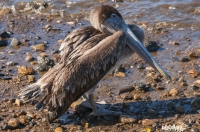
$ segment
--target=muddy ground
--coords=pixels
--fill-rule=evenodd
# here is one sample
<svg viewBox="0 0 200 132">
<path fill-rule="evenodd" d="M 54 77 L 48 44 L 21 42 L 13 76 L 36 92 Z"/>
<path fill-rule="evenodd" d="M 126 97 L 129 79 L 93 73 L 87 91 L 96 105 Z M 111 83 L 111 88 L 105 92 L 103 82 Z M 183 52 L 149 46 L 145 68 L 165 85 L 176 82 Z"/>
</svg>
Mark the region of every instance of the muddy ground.
<svg viewBox="0 0 200 132">
<path fill-rule="evenodd" d="M 155 27 L 148 27 L 145 22 L 139 24 L 145 29 L 146 41 L 156 41 L 159 47 L 158 52 L 151 52 L 161 65 L 168 71 L 173 80 L 170 82 L 160 76 L 157 71 L 152 71 L 147 64 L 136 55 L 128 59 L 122 66 L 126 70 L 120 72 L 117 77 L 110 76 L 101 82 L 95 92 L 95 101 L 106 101 L 102 105 L 108 109 L 116 111 L 120 111 L 124 114 L 120 116 L 89 117 L 88 115 L 92 110 L 82 106 L 76 107 L 77 112 L 71 107 L 69 111 L 53 124 L 48 124 L 45 117 L 46 110 L 36 111 L 32 105 L 38 102 L 35 100 L 30 103 L 24 105 L 18 98 L 19 90 L 39 79 L 44 72 L 38 72 L 32 69 L 37 69 L 37 56 L 47 56 L 46 58 L 52 59 L 56 64 L 59 59 L 58 50 L 62 41 L 68 33 L 75 29 L 83 26 L 90 25 L 88 21 L 81 19 L 76 22 L 70 22 L 60 17 L 42 16 L 34 15 L 27 17 L 29 15 L 17 15 L 9 14 L 0 17 L 1 43 L 5 43 L 8 45 L 0 47 L 0 98 L 1 102 L 0 107 L 0 131 L 32 132 L 37 131 L 54 131 L 79 132 L 86 131 L 91 132 L 102 131 L 100 132 L 111 131 L 115 132 L 120 131 L 148 131 L 167 131 L 167 125 L 169 130 L 175 131 L 175 127 L 180 130 L 197 132 L 200 131 L 200 78 L 199 74 L 200 70 L 200 61 L 199 57 L 200 53 L 200 31 L 193 29 L 176 27 L 176 28 L 165 27 L 161 24 L 159 28 Z M 18 46 L 10 46 L 14 37 L 19 41 Z M 120 90 L 128 87 L 133 90 L 119 94 Z M 34 45 L 43 44 L 43 45 L 36 51 Z M 29 71 L 23 67 L 19 70 L 21 66 L 30 67 Z M 33 56 L 28 59 L 29 55 Z M 170 127 L 174 125 L 174 128 Z"/>
</svg>

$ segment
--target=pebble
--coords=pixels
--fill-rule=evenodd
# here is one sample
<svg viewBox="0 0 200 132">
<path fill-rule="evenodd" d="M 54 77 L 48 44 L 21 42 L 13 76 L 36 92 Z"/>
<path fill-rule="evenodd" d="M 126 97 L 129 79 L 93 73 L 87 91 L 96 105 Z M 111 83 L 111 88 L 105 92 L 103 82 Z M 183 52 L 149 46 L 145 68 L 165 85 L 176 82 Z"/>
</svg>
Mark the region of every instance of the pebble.
<svg viewBox="0 0 200 132">
<path fill-rule="evenodd" d="M 143 119 L 142 121 L 142 125 L 145 126 L 150 126 L 154 124 L 155 122 L 155 120 L 151 119 Z"/>
<path fill-rule="evenodd" d="M 5 32 L 0 33 L 0 37 L 5 39 L 6 38 L 10 38 L 10 35 L 13 34 L 7 31 L 3 31 Z"/>
<path fill-rule="evenodd" d="M 61 39 L 57 41 L 59 42 L 60 43 L 61 43 L 65 40 Z"/>
<path fill-rule="evenodd" d="M 189 62 L 191 60 L 187 57 L 182 57 L 180 61 L 183 62 Z"/>
<path fill-rule="evenodd" d="M 15 118 L 11 118 L 8 122 L 8 126 L 10 126 L 14 128 L 17 128 L 19 125 L 19 120 Z"/>
<path fill-rule="evenodd" d="M 45 53 L 43 52 L 39 54 L 41 55 L 39 56 L 43 57 L 47 57 L 48 55 Z"/>
<path fill-rule="evenodd" d="M 16 64 L 12 61 L 9 61 L 5 64 L 8 66 L 14 66 Z"/>
<path fill-rule="evenodd" d="M 19 99 L 15 99 L 15 103 L 17 106 L 21 106 L 22 104 L 22 103 Z"/>
<path fill-rule="evenodd" d="M 130 92 L 134 90 L 134 87 L 132 86 L 127 86 L 119 90 L 118 95 L 121 94 L 128 92 Z"/>
<path fill-rule="evenodd" d="M 183 107 L 181 106 L 176 106 L 176 111 L 182 113 L 184 113 L 185 112 Z"/>
<path fill-rule="evenodd" d="M 161 84 L 157 84 L 156 89 L 160 90 L 164 90 L 166 88 Z"/>
<path fill-rule="evenodd" d="M 28 52 L 26 52 L 26 56 L 27 55 L 25 59 L 26 61 L 30 62 L 34 60 L 33 56 Z"/>
<path fill-rule="evenodd" d="M 172 88 L 169 92 L 169 95 L 174 96 L 178 95 L 178 90 L 176 88 Z"/>
<path fill-rule="evenodd" d="M 58 127 L 53 131 L 56 132 L 64 132 L 63 128 L 62 127 Z"/>
<path fill-rule="evenodd" d="M 5 40 L 0 40 L 0 47 L 5 46 L 7 46 L 7 41 Z"/>
<path fill-rule="evenodd" d="M 19 45 L 20 43 L 18 39 L 17 38 L 13 38 L 10 44 L 10 46 L 13 46 L 14 47 Z"/>
<path fill-rule="evenodd" d="M 120 95 L 121 98 L 125 100 L 132 100 L 133 99 L 133 95 L 129 93 L 124 93 Z"/>
<path fill-rule="evenodd" d="M 85 128 L 89 128 L 89 123 L 86 123 L 85 126 Z"/>
<path fill-rule="evenodd" d="M 27 76 L 28 78 L 28 82 L 35 82 L 35 76 L 33 75 L 29 75 Z"/>
<path fill-rule="evenodd" d="M 120 117 L 120 122 L 125 124 L 130 123 L 137 123 L 137 121 L 138 121 L 136 116 L 122 115 Z"/>
<path fill-rule="evenodd" d="M 48 71 L 49 69 L 55 65 L 54 61 L 53 60 L 46 57 L 37 56 L 39 57 L 37 57 L 38 65 L 37 65 L 33 68 L 38 72 Z"/>
<path fill-rule="evenodd" d="M 32 48 L 36 51 L 44 51 L 45 49 L 45 44 L 36 44 L 38 45 L 34 45 L 30 47 Z"/>
<path fill-rule="evenodd" d="M 11 11 L 11 9 L 9 8 L 2 8 L 0 11 L 0 16 L 9 14 Z"/>
<path fill-rule="evenodd" d="M 135 90 L 142 91 L 148 91 L 149 89 L 149 88 L 145 83 L 139 82 L 141 83 L 134 83 L 133 86 L 135 89 Z"/>
<path fill-rule="evenodd" d="M 200 88 L 200 80 L 196 80 L 194 83 L 195 85 L 196 86 Z"/>
<path fill-rule="evenodd" d="M 142 98 L 137 94 L 136 93 L 133 97 L 134 100 L 140 100 Z"/>
<path fill-rule="evenodd" d="M 143 64 L 137 64 L 137 69 L 144 69 L 145 68 Z"/>
<path fill-rule="evenodd" d="M 153 68 L 149 66 L 150 67 L 146 67 L 146 70 L 151 71 L 155 71 L 154 68 Z"/>
<path fill-rule="evenodd" d="M 171 41 L 168 43 L 176 46 L 179 46 L 177 45 L 181 44 L 175 41 Z"/>
<path fill-rule="evenodd" d="M 23 115 L 18 118 L 20 118 L 19 121 L 20 123 L 24 125 L 24 124 L 28 124 L 29 122 L 29 118 L 28 120 L 27 116 Z"/>
<path fill-rule="evenodd" d="M 198 55 L 196 53 L 192 52 L 191 51 L 188 55 L 189 58 L 198 58 Z"/>
<path fill-rule="evenodd" d="M 194 78 L 198 76 L 199 74 L 199 72 L 197 70 L 193 69 L 191 70 L 190 70 L 186 73 L 191 74 L 192 74 Z"/>
<path fill-rule="evenodd" d="M 15 52 L 13 50 L 9 50 L 8 53 L 9 54 L 13 54 Z"/>
<path fill-rule="evenodd" d="M 32 75 L 34 72 L 33 68 L 29 67 L 27 67 L 23 65 L 23 66 L 18 67 L 18 74 L 27 75 Z"/>
<path fill-rule="evenodd" d="M 115 74 L 116 77 L 121 78 L 126 76 L 124 72 L 119 72 Z"/>
<path fill-rule="evenodd" d="M 153 41 L 146 41 L 145 40 L 144 45 L 147 49 L 149 52 L 155 52 L 159 49 L 159 45 L 158 47 L 157 42 Z"/>
</svg>

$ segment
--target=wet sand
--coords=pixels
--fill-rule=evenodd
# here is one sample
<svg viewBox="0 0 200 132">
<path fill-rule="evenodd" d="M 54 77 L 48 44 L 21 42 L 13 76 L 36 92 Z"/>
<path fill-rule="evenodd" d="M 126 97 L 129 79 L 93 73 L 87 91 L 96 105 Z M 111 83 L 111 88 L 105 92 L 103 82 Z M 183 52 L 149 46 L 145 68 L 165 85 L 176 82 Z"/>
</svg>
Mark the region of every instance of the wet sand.
<svg viewBox="0 0 200 132">
<path fill-rule="evenodd" d="M 34 68 L 38 65 L 32 65 L 24 59 L 27 57 L 26 53 L 28 52 L 34 57 L 33 61 L 37 61 L 37 57 L 44 53 L 51 59 L 55 61 L 59 58 L 57 51 L 59 48 L 61 40 L 65 38 L 68 33 L 77 28 L 90 25 L 86 19 L 81 17 L 75 22 L 72 18 L 63 18 L 59 16 L 49 16 L 25 13 L 20 13 L 16 14 L 11 13 L 1 16 L 0 23 L 1 34 L 5 31 L 11 36 L 5 38 L 1 36 L 1 39 L 7 41 L 7 46 L 0 47 L 0 92 L 1 107 L 0 117 L 0 131 L 54 131 L 59 127 L 64 131 L 72 131 L 76 132 L 87 131 L 140 131 L 144 130 L 149 131 L 164 131 L 163 126 L 168 126 L 173 125 L 180 126 L 187 131 L 193 130 L 196 132 L 200 131 L 200 115 L 198 110 L 200 109 L 200 85 L 198 81 L 200 79 L 199 74 L 200 70 L 199 65 L 200 45 L 200 33 L 197 27 L 190 28 L 187 24 L 173 27 L 162 23 L 152 24 L 145 22 L 145 19 L 137 23 L 145 29 L 145 40 L 156 41 L 160 49 L 156 52 L 152 52 L 153 55 L 163 67 L 172 76 L 172 82 L 169 82 L 160 76 L 157 72 L 148 70 L 149 66 L 136 55 L 128 59 L 123 65 L 125 69 L 125 77 L 114 77 L 110 76 L 101 82 L 95 92 L 95 101 L 105 101 L 109 109 L 122 112 L 125 115 L 132 116 L 123 118 L 123 116 L 119 117 L 113 116 L 97 117 L 91 118 L 87 116 L 92 110 L 84 107 L 79 109 L 70 108 L 68 112 L 56 123 L 49 125 L 45 118 L 45 110 L 37 112 L 31 104 L 24 104 L 16 105 L 16 100 L 20 89 L 32 83 L 27 75 L 22 75 L 18 74 L 18 67 L 24 65 L 28 67 Z M 131 87 L 135 83 L 141 83 L 150 86 L 144 89 L 136 87 L 131 91 L 119 95 L 118 92 L 127 86 Z M 46 48 L 42 51 L 36 51 L 31 47 L 38 44 L 44 44 Z M 16 47 L 9 46 L 13 38 L 17 38 L 21 44 Z M 34 71 L 34 80 L 38 80 L 42 74 Z M 13 127 L 7 125 L 12 118 L 16 119 L 13 124 L 17 126 Z M 8 66 L 9 61 L 15 62 L 12 66 Z M 139 66 L 143 66 L 145 69 L 138 69 Z M 125 18 L 130 19 L 125 14 Z M 86 123 L 90 124 L 87 127 Z M 16 122 L 21 122 L 16 124 Z"/>
</svg>

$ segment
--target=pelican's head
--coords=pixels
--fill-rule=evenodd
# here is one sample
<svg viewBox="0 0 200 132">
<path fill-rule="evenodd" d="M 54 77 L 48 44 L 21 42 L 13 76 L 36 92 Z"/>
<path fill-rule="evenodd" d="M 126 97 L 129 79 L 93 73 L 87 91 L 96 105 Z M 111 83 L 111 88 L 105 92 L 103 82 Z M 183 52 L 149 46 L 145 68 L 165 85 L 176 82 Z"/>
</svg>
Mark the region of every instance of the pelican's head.
<svg viewBox="0 0 200 132">
<path fill-rule="evenodd" d="M 158 71 L 165 77 L 168 79 L 172 79 L 171 78 L 167 73 L 156 61 L 143 45 L 138 39 L 135 35 L 130 29 L 124 21 L 120 13 L 114 8 L 108 5 L 103 5 L 96 7 L 91 11 L 90 16 L 90 21 L 94 28 L 102 32 L 106 33 L 110 33 L 112 34 L 120 30 L 124 32 L 127 39 L 127 45 L 134 51 L 143 59 L 152 67 Z"/>
</svg>

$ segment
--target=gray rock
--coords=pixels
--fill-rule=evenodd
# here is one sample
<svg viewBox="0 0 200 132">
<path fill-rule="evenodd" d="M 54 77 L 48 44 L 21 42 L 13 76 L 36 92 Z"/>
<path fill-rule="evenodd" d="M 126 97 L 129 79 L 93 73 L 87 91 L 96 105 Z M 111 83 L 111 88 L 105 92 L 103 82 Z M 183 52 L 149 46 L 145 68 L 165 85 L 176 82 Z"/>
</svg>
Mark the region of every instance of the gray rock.
<svg viewBox="0 0 200 132">
<path fill-rule="evenodd" d="M 5 46 L 7 46 L 7 41 L 5 40 L 0 40 L 0 47 Z"/>
<path fill-rule="evenodd" d="M 38 72 L 48 71 L 49 69 L 55 65 L 54 61 L 53 60 L 46 57 L 41 57 L 39 56 L 37 57 L 38 65 L 33 68 Z"/>
<path fill-rule="evenodd" d="M 13 38 L 10 44 L 10 46 L 18 46 L 20 43 L 18 39 L 17 38 Z"/>
<path fill-rule="evenodd" d="M 155 52 L 159 49 L 159 45 L 158 47 L 157 42 L 153 41 L 146 41 L 145 40 L 144 45 L 147 49 L 149 52 Z"/>
<path fill-rule="evenodd" d="M 3 31 L 5 32 L 0 33 L 0 37 L 3 38 L 9 38 L 10 36 L 9 32 Z"/>
<path fill-rule="evenodd" d="M 14 66 L 16 64 L 12 61 L 9 61 L 5 64 L 8 66 Z"/>
</svg>

